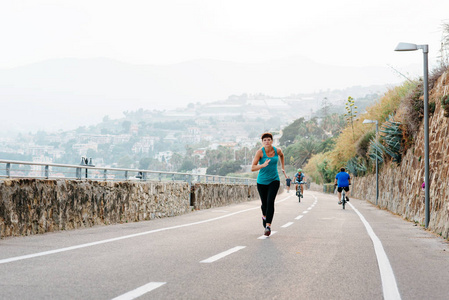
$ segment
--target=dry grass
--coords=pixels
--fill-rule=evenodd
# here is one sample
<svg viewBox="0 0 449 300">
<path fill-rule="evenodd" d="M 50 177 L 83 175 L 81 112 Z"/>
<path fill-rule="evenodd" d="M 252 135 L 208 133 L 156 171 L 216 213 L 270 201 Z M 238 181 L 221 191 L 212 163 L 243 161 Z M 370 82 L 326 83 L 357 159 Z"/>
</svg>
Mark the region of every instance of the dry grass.
<svg viewBox="0 0 449 300">
<path fill-rule="evenodd" d="M 320 173 L 318 168 L 319 164 L 323 162 L 326 158 L 326 154 L 324 153 L 319 153 L 317 154 L 312 156 L 307 164 L 304 168 L 304 171 L 307 176 L 312 178 L 314 182 L 318 184 L 322 184 L 324 183 L 324 179 L 322 175 Z"/>
<path fill-rule="evenodd" d="M 403 124 L 402 130 L 404 134 L 402 142 L 405 150 L 410 147 L 413 143 L 414 136 L 420 126 L 423 115 L 423 85 L 422 80 L 404 82 L 401 86 L 399 86 L 389 89 L 381 99 L 371 106 L 367 108 L 367 112 L 354 121 L 354 130 L 350 126 L 345 128 L 337 138 L 335 148 L 330 152 L 312 157 L 308 164 L 304 169 L 316 174 L 320 159 L 328 158 L 330 161 L 329 169 L 337 169 L 345 165 L 349 160 L 357 155 L 363 157 L 366 139 L 374 129 L 375 124 L 362 124 L 364 119 L 377 120 L 379 124 L 379 130 L 389 115 L 394 115 L 395 120 Z M 434 70 L 429 77 L 429 91 L 438 81 L 438 79 L 448 68 L 442 67 Z M 431 97 L 430 102 L 436 102 Z"/>
<path fill-rule="evenodd" d="M 400 105 L 401 101 L 409 92 L 415 88 L 416 84 L 415 82 L 407 82 L 402 85 L 392 88 L 377 102 L 371 106 L 367 108 L 367 113 L 360 116 L 354 123 L 354 132 L 351 127 L 346 127 L 337 139 L 335 147 L 328 155 L 331 161 L 331 168 L 339 168 L 345 165 L 347 161 L 356 155 L 358 150 L 357 146 L 357 142 L 362 139 L 369 132 L 375 131 L 374 124 L 362 124 L 363 120 L 367 119 L 379 121 L 379 131 L 382 124 L 390 114 L 394 115 Z"/>
</svg>

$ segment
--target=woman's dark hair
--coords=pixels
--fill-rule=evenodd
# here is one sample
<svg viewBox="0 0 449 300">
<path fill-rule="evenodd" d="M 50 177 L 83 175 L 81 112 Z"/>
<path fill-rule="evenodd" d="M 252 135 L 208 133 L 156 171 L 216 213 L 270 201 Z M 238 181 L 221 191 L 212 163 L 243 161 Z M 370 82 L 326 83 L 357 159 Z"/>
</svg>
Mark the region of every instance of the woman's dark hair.
<svg viewBox="0 0 449 300">
<path fill-rule="evenodd" d="M 270 138 L 273 140 L 273 137 L 271 133 L 265 132 L 267 133 L 263 133 L 261 137 L 262 140 L 265 138 L 269 137 Z"/>
<path fill-rule="evenodd" d="M 341 172 L 345 172 L 345 168 L 342 167 L 340 170 Z"/>
</svg>

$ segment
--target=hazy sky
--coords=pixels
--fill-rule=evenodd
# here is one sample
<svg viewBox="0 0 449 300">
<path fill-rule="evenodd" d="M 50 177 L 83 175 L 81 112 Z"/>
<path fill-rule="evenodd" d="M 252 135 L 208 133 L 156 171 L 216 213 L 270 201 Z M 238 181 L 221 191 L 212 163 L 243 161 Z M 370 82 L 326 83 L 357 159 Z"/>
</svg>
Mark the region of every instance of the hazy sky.
<svg viewBox="0 0 449 300">
<path fill-rule="evenodd" d="M 398 68 L 413 63 L 420 62 L 421 56 L 417 53 L 400 53 L 392 51 L 400 41 L 429 45 L 431 64 L 437 56 L 442 34 L 442 22 L 449 22 L 449 0 L 377 0 L 371 1 L 349 0 L 316 0 L 312 1 L 282 0 L 273 1 L 261 0 L 122 0 L 1 0 L 0 5 L 0 41 L 0 68 L 8 68 L 54 58 L 74 57 L 79 58 L 106 57 L 137 64 L 169 64 L 194 59 L 214 59 L 241 62 L 257 62 L 294 56 L 304 56 L 319 62 L 337 65 L 364 66 L 389 64 Z"/>
<path fill-rule="evenodd" d="M 406 75 L 414 77 L 422 75 L 422 52 L 397 52 L 393 51 L 399 41 L 430 45 L 430 67 L 435 64 L 439 53 L 443 23 L 449 23 L 449 0 L 443 0 L 314 0 L 310 1 L 294 0 L 109 0 L 0 0 L 0 67 L 5 77 L 0 82 L 0 104 L 7 113 L 2 115 L 0 131 L 72 128 L 101 121 L 104 115 L 121 116 L 124 110 L 149 109 L 161 104 L 176 106 L 166 101 L 149 101 L 144 97 L 151 97 L 137 91 L 152 90 L 152 86 L 159 86 L 158 80 L 144 82 L 138 78 L 129 84 L 124 79 L 118 84 L 103 77 L 92 79 L 84 74 L 78 79 L 84 79 L 84 88 L 94 85 L 100 89 L 90 93 L 77 91 L 82 85 L 63 74 L 26 73 L 30 68 L 9 70 L 16 67 L 51 59 L 74 58 L 84 59 L 107 58 L 133 64 L 166 65 L 197 59 L 210 59 L 230 62 L 269 65 L 271 61 L 283 61 L 290 68 L 304 57 L 325 65 L 365 67 L 370 66 L 385 67 L 389 65 Z M 247 77 L 239 81 L 240 86 L 225 79 L 215 83 L 224 90 L 220 94 L 213 84 L 207 92 L 208 86 L 200 85 L 194 91 L 203 92 L 203 98 L 211 101 L 222 100 L 231 94 L 247 92 L 281 96 L 304 92 L 298 83 L 301 77 L 296 77 L 295 71 L 309 77 L 316 69 L 310 70 L 302 63 L 302 69 L 287 72 L 287 67 L 281 67 L 272 72 L 273 80 L 266 81 Z M 311 80 L 322 85 L 318 88 L 347 88 L 337 81 L 350 76 L 342 74 L 325 81 L 319 74 Z M 195 93 L 178 84 L 179 102 L 192 102 L 201 101 L 200 93 Z M 125 91 L 126 96 L 117 95 L 111 84 Z M 140 93 L 133 103 L 128 91 Z M 284 83 L 283 92 L 273 93 L 279 85 Z M 188 70 L 184 74 L 195 74 L 194 70 Z M 50 82 L 50 88 L 40 82 Z M 111 89 L 114 97 L 106 95 Z M 350 85 L 361 84 L 353 80 Z M 269 78 L 260 72 L 263 79 Z M 386 79 L 377 75 L 375 79 Z"/>
</svg>

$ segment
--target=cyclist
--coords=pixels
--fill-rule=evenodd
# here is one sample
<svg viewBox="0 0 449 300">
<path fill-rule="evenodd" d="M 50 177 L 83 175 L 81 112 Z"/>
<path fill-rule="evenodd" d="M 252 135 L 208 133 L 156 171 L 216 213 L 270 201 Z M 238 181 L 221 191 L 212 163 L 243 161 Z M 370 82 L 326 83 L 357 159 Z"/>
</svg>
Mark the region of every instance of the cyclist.
<svg viewBox="0 0 449 300">
<path fill-rule="evenodd" d="M 346 201 L 349 201 L 348 194 L 349 196 L 349 185 L 351 184 L 351 180 L 350 176 L 346 171 L 345 173 L 345 168 L 341 168 L 339 173 L 336 175 L 335 182 L 335 186 L 337 186 L 338 198 L 338 204 L 342 204 L 341 199 L 341 193 L 343 189 L 346 191 Z"/>
<path fill-rule="evenodd" d="M 294 176 L 294 182 L 296 185 L 296 191 L 298 191 L 298 185 L 300 185 L 301 191 L 301 198 L 303 198 L 304 192 L 303 184 L 300 184 L 301 180 L 304 184 L 305 182 L 305 176 L 302 172 L 302 169 L 298 169 L 296 174 Z"/>
</svg>

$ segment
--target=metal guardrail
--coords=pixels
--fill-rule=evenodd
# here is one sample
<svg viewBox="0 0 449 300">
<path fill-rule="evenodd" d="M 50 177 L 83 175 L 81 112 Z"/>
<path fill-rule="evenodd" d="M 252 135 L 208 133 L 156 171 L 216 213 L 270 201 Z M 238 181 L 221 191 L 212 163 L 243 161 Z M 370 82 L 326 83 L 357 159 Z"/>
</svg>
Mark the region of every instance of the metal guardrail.
<svg viewBox="0 0 449 300">
<path fill-rule="evenodd" d="M 134 169 L 97 167 L 87 164 L 76 165 L 32 162 L 5 160 L 0 160 L 0 174 L 0 178 L 27 178 L 50 179 L 94 180 L 97 181 L 148 181 L 173 182 L 178 181 L 187 182 L 190 184 L 199 182 L 208 183 L 241 184 L 251 185 L 256 184 L 256 180 L 248 178 L 211 175 L 206 175 L 186 173 L 158 171 Z M 3 168 L 1 164 L 5 164 Z"/>
</svg>

